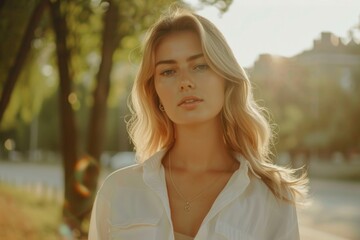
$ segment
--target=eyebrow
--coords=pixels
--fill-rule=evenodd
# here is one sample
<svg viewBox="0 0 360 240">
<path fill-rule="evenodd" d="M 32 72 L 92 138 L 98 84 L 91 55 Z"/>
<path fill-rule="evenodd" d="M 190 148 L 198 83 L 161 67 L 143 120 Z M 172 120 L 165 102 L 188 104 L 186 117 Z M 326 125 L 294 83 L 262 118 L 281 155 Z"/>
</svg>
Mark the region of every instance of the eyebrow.
<svg viewBox="0 0 360 240">
<path fill-rule="evenodd" d="M 174 60 L 161 60 L 157 62 L 156 61 L 155 67 L 156 67 L 160 64 L 174 64 L 177 62 Z M 188 60 L 188 62 L 202 57 L 205 55 L 202 53 L 198 53 L 200 54 L 196 54 L 191 56 L 186 59 L 187 62 Z"/>
</svg>

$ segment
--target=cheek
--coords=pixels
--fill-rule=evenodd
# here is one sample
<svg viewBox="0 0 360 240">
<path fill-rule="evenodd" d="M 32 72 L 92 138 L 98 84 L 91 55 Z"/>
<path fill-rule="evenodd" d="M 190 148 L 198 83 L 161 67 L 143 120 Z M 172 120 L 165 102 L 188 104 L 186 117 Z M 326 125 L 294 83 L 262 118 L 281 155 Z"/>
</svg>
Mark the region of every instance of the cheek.
<svg viewBox="0 0 360 240">
<path fill-rule="evenodd" d="M 222 104 L 225 100 L 225 80 L 219 79 L 217 79 L 216 84 L 213 85 L 217 87 L 213 89 L 215 90 L 214 94 L 217 97 L 218 101 L 220 100 Z"/>
<path fill-rule="evenodd" d="M 220 109 L 224 107 L 225 101 L 225 84 L 222 82 L 218 87 L 217 98 L 219 106 Z"/>
<path fill-rule="evenodd" d="M 221 109 L 222 109 L 225 103 L 225 97 L 224 92 L 219 92 L 217 100 L 217 104 L 220 110 Z"/>
<path fill-rule="evenodd" d="M 157 94 L 160 100 L 161 102 L 162 100 L 163 96 L 162 98 L 163 92 L 162 87 L 158 80 L 155 79 L 154 82 L 156 94 Z"/>
<path fill-rule="evenodd" d="M 160 100 L 164 106 L 171 100 L 171 96 L 175 95 L 170 91 L 172 90 L 168 88 L 163 84 L 156 84 L 155 86 L 156 92 Z"/>
</svg>

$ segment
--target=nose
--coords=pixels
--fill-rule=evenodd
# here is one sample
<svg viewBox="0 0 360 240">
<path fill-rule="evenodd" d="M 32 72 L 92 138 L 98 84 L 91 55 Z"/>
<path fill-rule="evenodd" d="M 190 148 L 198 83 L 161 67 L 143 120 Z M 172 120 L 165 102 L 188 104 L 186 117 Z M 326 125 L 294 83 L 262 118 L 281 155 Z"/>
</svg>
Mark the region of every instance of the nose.
<svg viewBox="0 0 360 240">
<path fill-rule="evenodd" d="M 194 89 L 195 87 L 195 85 L 191 78 L 188 74 L 184 73 L 183 75 L 182 73 L 182 77 L 180 81 L 179 87 L 181 91 L 185 91 L 190 89 Z"/>
</svg>

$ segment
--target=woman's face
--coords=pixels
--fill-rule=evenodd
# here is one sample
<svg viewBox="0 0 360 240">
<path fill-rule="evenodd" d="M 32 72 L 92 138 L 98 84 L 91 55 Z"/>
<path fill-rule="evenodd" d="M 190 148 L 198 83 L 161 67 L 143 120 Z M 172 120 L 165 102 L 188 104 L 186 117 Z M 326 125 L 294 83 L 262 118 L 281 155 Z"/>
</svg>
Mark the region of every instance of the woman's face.
<svg viewBox="0 0 360 240">
<path fill-rule="evenodd" d="M 204 58 L 199 37 L 193 31 L 177 31 L 165 36 L 160 42 L 155 51 L 155 74 L 154 78 L 156 91 L 162 103 L 169 118 L 176 124 L 196 124 L 214 120 L 218 117 L 221 110 L 224 104 L 224 98 L 225 80 L 213 71 L 209 66 Z"/>
</svg>

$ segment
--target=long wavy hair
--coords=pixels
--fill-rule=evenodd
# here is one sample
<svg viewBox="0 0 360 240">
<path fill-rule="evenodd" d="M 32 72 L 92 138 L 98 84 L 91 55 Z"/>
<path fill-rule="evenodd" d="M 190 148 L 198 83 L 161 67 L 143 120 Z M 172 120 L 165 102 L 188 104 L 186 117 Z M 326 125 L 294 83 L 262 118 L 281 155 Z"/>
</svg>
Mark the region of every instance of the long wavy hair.
<svg viewBox="0 0 360 240">
<path fill-rule="evenodd" d="M 250 82 L 244 70 L 237 61 L 221 32 L 207 19 L 194 13 L 187 9 L 176 7 L 164 14 L 148 31 L 144 43 L 142 61 L 132 89 L 130 107 L 132 114 L 131 118 L 128 122 L 128 130 L 135 147 L 139 161 L 142 162 L 159 150 L 168 148 L 174 143 L 174 129 L 172 121 L 159 108 L 159 98 L 156 93 L 154 81 L 155 61 L 155 50 L 161 39 L 170 33 L 176 31 L 191 30 L 199 36 L 206 61 L 215 72 L 226 80 L 225 91 L 225 103 L 221 113 L 221 119 L 224 140 L 230 149 L 243 155 L 249 162 L 253 170 L 264 182 L 277 198 L 293 203 L 297 203 L 306 196 L 307 184 L 307 179 L 305 175 L 294 177 L 294 170 L 278 166 L 271 161 L 269 147 L 272 137 L 272 132 L 269 124 L 264 115 L 263 111 L 254 100 Z"/>
</svg>

